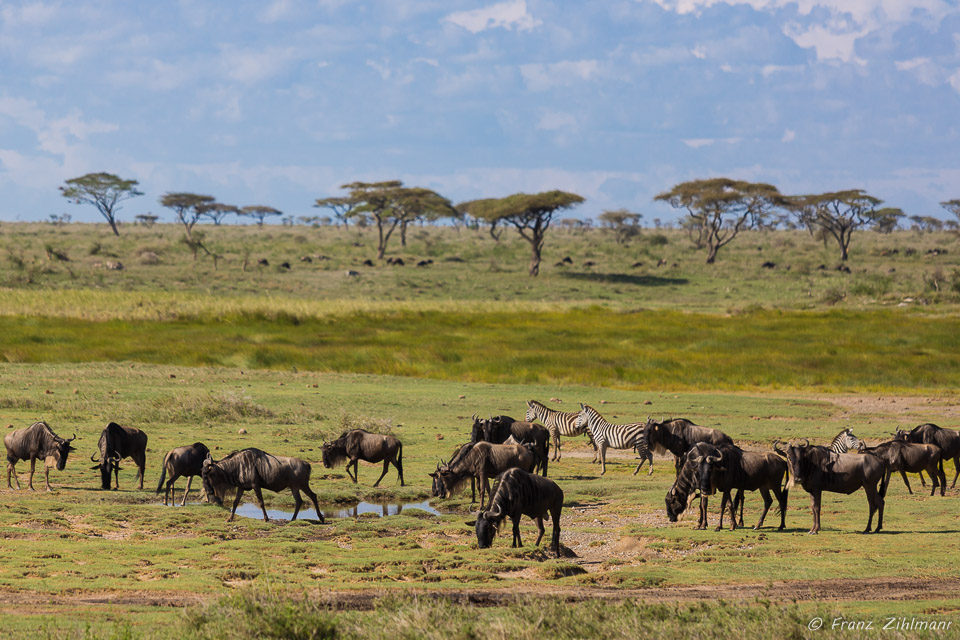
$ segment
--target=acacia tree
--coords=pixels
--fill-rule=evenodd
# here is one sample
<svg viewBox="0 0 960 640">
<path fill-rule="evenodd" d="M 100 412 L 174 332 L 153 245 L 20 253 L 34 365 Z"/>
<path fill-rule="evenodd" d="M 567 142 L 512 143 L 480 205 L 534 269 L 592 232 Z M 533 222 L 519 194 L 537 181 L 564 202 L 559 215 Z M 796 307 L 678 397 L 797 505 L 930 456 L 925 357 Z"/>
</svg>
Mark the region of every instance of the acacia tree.
<svg viewBox="0 0 960 640">
<path fill-rule="evenodd" d="M 283 215 L 281 211 L 271 207 L 262 205 L 250 205 L 240 209 L 239 214 L 253 218 L 256 222 L 258 226 L 263 226 L 266 217 Z"/>
<path fill-rule="evenodd" d="M 240 209 L 234 205 L 213 202 L 203 205 L 198 209 L 198 213 L 201 218 L 208 218 L 217 226 L 221 225 L 224 218 L 229 214 L 239 215 Z"/>
<path fill-rule="evenodd" d="M 675 185 L 671 190 L 658 194 L 653 200 L 666 202 L 675 208 L 687 210 L 687 217 L 681 224 L 690 231 L 695 229 L 699 238 L 698 247 L 706 246 L 708 250 L 706 264 L 713 264 L 720 248 L 730 243 L 742 229 L 760 225 L 770 216 L 775 208 L 783 204 L 783 197 L 774 186 L 762 183 L 753 183 L 725 178 L 714 178 L 686 182 Z"/>
<path fill-rule="evenodd" d="M 332 197 L 316 200 L 314 207 L 330 209 L 333 214 L 337 228 L 342 223 L 346 229 L 353 210 L 360 204 L 349 197 Z"/>
<path fill-rule="evenodd" d="M 497 232 L 499 219 L 495 218 L 489 219 L 485 217 L 484 212 L 490 209 L 497 200 L 493 198 L 461 202 L 454 207 L 465 219 L 472 217 L 478 227 L 482 223 L 488 224 L 488 234 L 498 243 L 502 233 L 502 228 Z"/>
<path fill-rule="evenodd" d="M 907 215 L 899 208 L 887 207 L 875 210 L 875 222 L 877 230 L 881 233 L 888 234 L 897 228 L 898 222 Z"/>
<path fill-rule="evenodd" d="M 576 194 L 557 190 L 535 194 L 518 193 L 504 198 L 476 201 L 469 207 L 471 215 L 483 219 L 492 224 L 497 223 L 514 226 L 522 237 L 531 245 L 531 255 L 529 275 L 538 276 L 542 251 L 545 241 L 545 234 L 557 212 L 571 208 L 584 202 L 584 198 Z"/>
<path fill-rule="evenodd" d="M 598 216 L 598 220 L 602 226 L 612 229 L 614 232 L 617 244 L 624 244 L 630 239 L 640 234 L 639 222 L 642 217 L 641 214 L 631 212 L 623 208 L 614 210 L 606 210 Z"/>
<path fill-rule="evenodd" d="M 215 200 L 212 196 L 181 192 L 169 192 L 160 197 L 159 201 L 162 206 L 172 209 L 176 215 L 176 220 L 185 226 L 187 236 L 191 237 L 193 228 L 202 216 L 203 207 L 213 204 Z"/>
<path fill-rule="evenodd" d="M 940 203 L 941 206 L 960 220 L 960 199 L 954 199 L 946 201 Z"/>
<path fill-rule="evenodd" d="M 119 236 L 116 220 L 116 214 L 121 209 L 119 202 L 144 194 L 137 189 L 138 181 L 134 180 L 124 180 L 115 175 L 107 173 L 92 173 L 65 181 L 65 186 L 59 187 L 61 194 L 70 201 L 76 204 L 92 204 L 105 217 L 115 235 Z"/>
<path fill-rule="evenodd" d="M 848 251 L 853 232 L 857 229 L 879 223 L 877 207 L 883 202 L 859 189 L 850 190 L 811 195 L 794 196 L 787 199 L 787 205 L 801 223 L 810 228 L 819 228 L 825 237 L 832 236 L 839 245 L 841 262 L 848 259 Z"/>
</svg>

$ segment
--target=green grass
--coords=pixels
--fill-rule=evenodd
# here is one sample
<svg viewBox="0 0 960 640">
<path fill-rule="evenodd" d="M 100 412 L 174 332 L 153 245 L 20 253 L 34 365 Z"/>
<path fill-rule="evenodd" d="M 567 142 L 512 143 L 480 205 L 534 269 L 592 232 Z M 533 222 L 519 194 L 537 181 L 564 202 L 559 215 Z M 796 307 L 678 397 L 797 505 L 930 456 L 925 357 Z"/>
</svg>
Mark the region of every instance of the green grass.
<svg viewBox="0 0 960 640">
<path fill-rule="evenodd" d="M 513 384 L 576 384 L 638 389 L 811 389 L 835 391 L 903 391 L 960 389 L 960 343 L 957 339 L 955 317 L 899 311 L 757 312 L 732 317 L 674 312 L 623 313 L 589 308 L 566 312 L 514 313 L 373 312 L 319 319 L 267 320 L 240 316 L 211 321 L 87 321 L 57 318 L 7 317 L 0 332 L 0 360 L 23 363 L 117 361 L 194 366 L 226 366 L 255 369 L 332 371 Z"/>
</svg>

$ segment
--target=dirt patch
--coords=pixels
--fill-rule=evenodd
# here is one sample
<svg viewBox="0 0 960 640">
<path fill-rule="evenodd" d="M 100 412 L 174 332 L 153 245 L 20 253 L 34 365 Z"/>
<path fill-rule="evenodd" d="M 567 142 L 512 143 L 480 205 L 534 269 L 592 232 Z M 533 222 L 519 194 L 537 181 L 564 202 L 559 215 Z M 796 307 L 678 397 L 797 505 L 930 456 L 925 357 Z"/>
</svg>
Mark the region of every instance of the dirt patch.
<svg viewBox="0 0 960 640">
<path fill-rule="evenodd" d="M 926 416 L 930 415 L 932 407 L 936 407 L 936 415 L 949 417 L 954 424 L 941 424 L 940 426 L 956 428 L 956 422 L 960 422 L 960 408 L 954 400 L 945 396 L 929 397 L 880 396 L 861 395 L 833 395 L 814 398 L 819 401 L 833 404 L 842 410 L 841 417 L 848 417 L 852 419 L 862 419 L 866 417 L 878 417 L 892 425 L 891 432 L 899 420 L 902 428 L 912 428 L 929 420 Z"/>
</svg>

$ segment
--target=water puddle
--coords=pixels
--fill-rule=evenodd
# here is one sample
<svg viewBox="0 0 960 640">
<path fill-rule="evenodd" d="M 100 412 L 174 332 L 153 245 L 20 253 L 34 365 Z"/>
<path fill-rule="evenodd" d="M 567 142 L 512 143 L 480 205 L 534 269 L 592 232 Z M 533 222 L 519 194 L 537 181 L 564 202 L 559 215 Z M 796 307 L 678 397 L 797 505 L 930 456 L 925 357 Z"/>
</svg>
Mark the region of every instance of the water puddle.
<svg viewBox="0 0 960 640">
<path fill-rule="evenodd" d="M 361 502 L 354 505 L 341 505 L 337 504 L 321 505 L 321 509 L 326 519 L 358 517 L 362 514 L 371 513 L 379 517 L 397 515 L 405 511 L 419 510 L 435 515 L 441 515 L 438 510 L 430 506 L 428 500 L 423 502 L 398 504 Z M 250 518 L 262 519 L 263 515 L 261 509 L 256 503 L 244 502 L 238 508 L 235 514 Z M 290 520 L 294 511 L 274 510 L 267 508 L 267 515 L 272 520 Z M 316 512 L 313 508 L 307 509 L 305 504 L 303 509 L 298 513 L 298 519 L 318 519 Z"/>
</svg>

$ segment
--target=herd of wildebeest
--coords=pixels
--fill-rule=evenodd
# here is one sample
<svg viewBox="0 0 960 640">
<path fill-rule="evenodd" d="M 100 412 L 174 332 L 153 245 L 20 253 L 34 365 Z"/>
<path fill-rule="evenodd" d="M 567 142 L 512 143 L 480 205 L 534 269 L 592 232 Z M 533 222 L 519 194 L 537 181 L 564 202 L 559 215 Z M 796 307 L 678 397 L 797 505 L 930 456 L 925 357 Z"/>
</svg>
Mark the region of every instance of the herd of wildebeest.
<svg viewBox="0 0 960 640">
<path fill-rule="evenodd" d="M 953 459 L 957 470 L 951 488 L 960 474 L 960 432 L 925 423 L 909 431 L 897 429 L 894 438 L 870 448 L 846 428 L 826 446 L 774 442 L 770 453 L 741 450 L 722 430 L 698 426 L 685 418 L 625 424 L 608 423 L 594 408 L 581 404 L 580 412 L 561 412 L 531 399 L 523 422 L 503 415 L 482 419 L 474 414 L 469 443 L 457 446 L 448 461 L 440 461 L 431 476 L 433 497 L 448 498 L 470 481 L 473 505 L 480 487 L 480 507 L 474 524 L 480 549 L 489 547 L 505 517 L 512 519 L 513 547 L 521 546 L 519 523 L 522 516 L 534 518 L 539 530 L 536 546 L 542 541 L 545 517 L 553 520 L 551 551 L 560 555 L 560 517 L 564 499 L 563 489 L 547 477 L 548 462 L 561 460 L 561 437 L 586 435 L 594 449 L 594 459 L 604 475 L 607 449 L 634 450 L 640 457 L 634 476 L 647 461 L 653 473 L 653 453 L 674 455 L 676 478 L 666 497 L 666 515 L 674 523 L 698 495 L 701 503 L 697 529 L 706 529 L 708 497 L 719 491 L 721 496 L 719 531 L 729 504 L 731 530 L 743 524 L 744 491 L 760 491 L 764 506 L 755 530 L 761 527 L 775 496 L 780 510 L 779 531 L 785 528 L 788 491 L 798 484 L 812 496 L 813 534 L 819 532 L 821 494 L 826 491 L 847 494 L 864 489 L 870 511 L 865 533 L 870 533 L 875 512 L 878 532 L 882 527 L 885 497 L 892 472 L 899 472 L 911 494 L 906 472 L 930 475 L 932 495 L 946 490 L 943 461 Z M 228 490 L 236 490 L 228 522 L 233 519 L 245 491 L 254 491 L 265 521 L 269 521 L 261 489 L 276 491 L 291 490 L 295 501 L 294 520 L 302 507 L 301 491 L 311 499 L 321 524 L 324 520 L 316 495 L 309 486 L 312 465 L 298 458 L 273 455 L 251 447 L 214 460 L 207 446 L 199 442 L 170 450 L 164 458 L 157 490 L 166 506 L 178 477 L 188 478 L 180 505 L 184 505 L 194 476 L 202 477 L 203 499 L 221 506 Z M 329 469 L 346 461 L 346 472 L 356 484 L 359 461 L 384 464 L 377 487 L 393 464 L 403 487 L 402 443 L 395 437 L 354 429 L 321 446 L 322 462 Z M 44 460 L 46 488 L 49 492 L 49 468 L 64 469 L 76 436 L 64 440 L 43 421 L 5 435 L 10 489 L 12 476 L 20 490 L 15 464 L 21 460 L 30 460 L 30 490 L 37 459 Z M 138 429 L 110 422 L 102 431 L 92 460 L 101 474 L 101 489 L 119 488 L 119 461 L 130 457 L 138 468 L 139 489 L 143 489 L 148 434 Z M 497 480 L 491 492 L 490 479 Z"/>
</svg>

